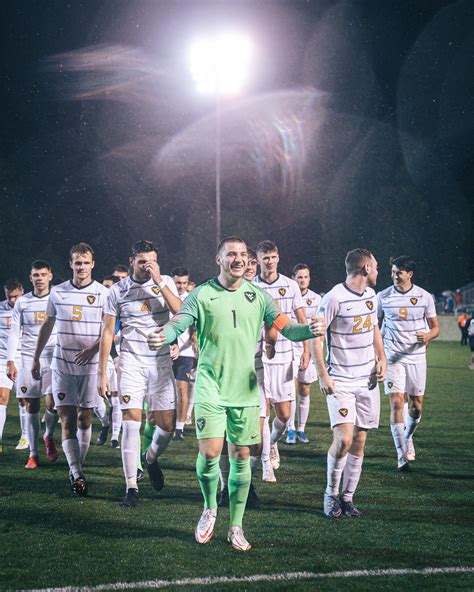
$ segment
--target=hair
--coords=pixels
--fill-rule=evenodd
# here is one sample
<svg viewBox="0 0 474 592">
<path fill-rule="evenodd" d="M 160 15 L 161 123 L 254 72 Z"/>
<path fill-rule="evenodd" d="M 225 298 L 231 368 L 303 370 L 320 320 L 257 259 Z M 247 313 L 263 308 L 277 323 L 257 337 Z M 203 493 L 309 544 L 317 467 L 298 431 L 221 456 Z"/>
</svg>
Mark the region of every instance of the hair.
<svg viewBox="0 0 474 592">
<path fill-rule="evenodd" d="M 248 259 L 251 260 L 255 260 L 257 259 L 257 255 L 255 251 L 253 249 L 249 248 L 247 249 L 248 255 Z"/>
<path fill-rule="evenodd" d="M 278 248 L 277 246 L 273 241 L 269 240 L 263 240 L 258 243 L 256 247 L 256 252 L 259 253 L 267 253 L 271 252 L 276 251 L 278 252 Z"/>
<path fill-rule="evenodd" d="M 93 248 L 88 244 L 84 242 L 81 242 L 76 245 L 72 246 L 69 253 L 69 258 L 71 262 L 74 254 L 84 255 L 88 253 L 90 253 L 94 261 L 95 255 Z"/>
<path fill-rule="evenodd" d="M 372 252 L 366 249 L 357 248 L 348 252 L 346 256 L 345 261 L 346 272 L 348 275 L 352 275 L 360 271 L 362 267 L 365 263 L 366 259 L 371 259 L 373 256 Z"/>
<path fill-rule="evenodd" d="M 128 273 L 128 267 L 122 264 L 118 264 L 113 267 L 113 272 L 121 272 L 129 274 Z M 103 278 L 106 279 L 108 278 Z"/>
<path fill-rule="evenodd" d="M 172 276 L 176 276 L 180 277 L 189 276 L 189 272 L 188 271 L 185 267 L 178 267 L 180 266 L 173 268 L 170 275 Z"/>
<path fill-rule="evenodd" d="M 34 260 L 31 265 L 31 269 L 39 270 L 40 269 L 46 269 L 51 272 L 51 267 L 50 263 L 44 260 Z"/>
<path fill-rule="evenodd" d="M 246 245 L 245 241 L 241 238 L 236 236 L 230 236 L 223 238 L 219 243 L 217 249 L 217 253 L 219 254 L 223 248 L 226 243 L 231 243 L 231 242 L 243 244 Z"/>
<path fill-rule="evenodd" d="M 120 280 L 120 278 L 119 277 L 112 274 L 108 275 L 106 275 L 103 279 L 103 281 L 109 280 L 107 281 L 112 281 L 114 284 L 119 282 Z"/>
<path fill-rule="evenodd" d="M 4 289 L 7 291 L 12 291 L 18 289 L 22 290 L 23 289 L 23 285 L 21 281 L 17 278 L 10 278 L 5 281 L 4 285 Z"/>
<path fill-rule="evenodd" d="M 298 272 L 298 271 L 306 269 L 310 272 L 310 268 L 307 264 L 303 263 L 299 263 L 295 265 L 292 270 L 292 274 L 293 278 Z"/>
<path fill-rule="evenodd" d="M 415 260 L 408 256 L 403 255 L 396 257 L 390 257 L 389 261 L 390 265 L 396 266 L 398 269 L 414 273 L 416 269 L 416 264 Z"/>
<path fill-rule="evenodd" d="M 155 252 L 158 256 L 158 250 L 152 241 L 145 240 L 141 240 L 134 243 L 132 247 L 131 254 L 132 259 L 139 253 L 150 252 Z"/>
</svg>

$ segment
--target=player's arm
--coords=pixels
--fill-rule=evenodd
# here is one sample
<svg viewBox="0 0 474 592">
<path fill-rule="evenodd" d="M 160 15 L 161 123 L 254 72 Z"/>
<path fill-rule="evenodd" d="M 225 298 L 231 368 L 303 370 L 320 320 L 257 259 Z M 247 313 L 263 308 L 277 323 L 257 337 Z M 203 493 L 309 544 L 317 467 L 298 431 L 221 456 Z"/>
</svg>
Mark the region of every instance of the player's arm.
<svg viewBox="0 0 474 592">
<path fill-rule="evenodd" d="M 98 379 L 97 384 L 98 392 L 101 397 L 105 399 L 110 395 L 110 388 L 107 370 L 107 363 L 110 353 L 114 337 L 116 324 L 116 317 L 110 314 L 106 314 L 103 321 L 102 333 L 100 338 L 99 351 Z"/>
<path fill-rule="evenodd" d="M 158 328 L 147 336 L 148 345 L 150 350 L 155 351 L 166 345 L 170 345 L 185 331 L 197 321 L 198 310 L 197 299 L 200 290 L 198 287 L 188 296 L 177 314 L 163 327 Z"/>
<path fill-rule="evenodd" d="M 34 355 L 33 360 L 32 370 L 31 370 L 33 378 L 36 380 L 40 380 L 40 357 L 52 333 L 55 323 L 55 317 L 47 315 L 47 316 L 41 327 L 39 332 Z"/>
<path fill-rule="evenodd" d="M 278 331 L 273 327 L 269 327 L 264 323 L 264 333 L 265 349 L 266 355 L 268 359 L 273 359 L 275 355 L 275 347 L 278 335 Z"/>
<path fill-rule="evenodd" d="M 304 370 L 308 367 L 310 360 L 310 354 L 309 345 L 306 340 L 303 344 L 303 353 L 300 360 L 299 367 L 300 370 Z M 299 324 L 307 325 L 306 316 L 306 311 L 302 306 L 301 308 L 297 308 L 294 312 L 297 320 Z"/>
<path fill-rule="evenodd" d="M 182 305 L 182 302 L 180 298 L 166 282 L 161 275 L 159 264 L 155 261 L 150 261 L 145 265 L 145 269 L 150 272 L 150 274 L 153 280 L 158 286 L 169 310 L 174 315 L 179 311 Z"/>
<path fill-rule="evenodd" d="M 80 351 L 75 355 L 74 360 L 75 364 L 82 366 L 87 364 L 91 360 L 92 360 L 99 350 L 100 342 L 100 337 L 98 337 L 96 341 L 90 346 Z"/>
<path fill-rule="evenodd" d="M 429 345 L 430 341 L 438 337 L 439 335 L 439 325 L 437 317 L 426 318 L 426 320 L 429 328 L 429 332 L 417 332 L 416 334 L 417 342 L 424 343 L 425 347 Z"/>
<path fill-rule="evenodd" d="M 11 321 L 11 326 L 7 344 L 7 375 L 14 383 L 17 376 L 17 369 L 15 363 L 16 351 L 17 353 L 21 332 L 21 319 L 20 302 L 17 301 L 12 312 Z"/>
<path fill-rule="evenodd" d="M 319 384 L 322 394 L 327 395 L 333 394 L 335 391 L 335 385 L 333 380 L 328 373 L 324 357 L 323 349 L 324 347 L 324 337 L 317 337 L 311 343 L 313 356 L 319 380 Z"/>
<path fill-rule="evenodd" d="M 383 345 L 383 342 L 379 327 L 376 325 L 374 325 L 374 350 L 376 362 L 376 368 L 377 380 L 382 381 L 385 379 L 387 367 L 387 361 Z"/>
</svg>

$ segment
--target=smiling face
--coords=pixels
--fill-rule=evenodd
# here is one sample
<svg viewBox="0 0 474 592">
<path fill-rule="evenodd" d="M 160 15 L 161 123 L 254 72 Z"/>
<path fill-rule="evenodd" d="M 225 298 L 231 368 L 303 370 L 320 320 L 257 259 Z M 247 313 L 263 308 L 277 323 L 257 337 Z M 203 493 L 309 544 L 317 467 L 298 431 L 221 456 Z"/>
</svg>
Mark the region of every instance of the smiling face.
<svg viewBox="0 0 474 592">
<path fill-rule="evenodd" d="M 253 257 L 248 259 L 248 262 L 247 267 L 244 274 L 245 279 L 249 281 L 252 281 L 255 277 L 257 273 L 257 267 L 258 263 L 256 258 Z"/>
<path fill-rule="evenodd" d="M 94 268 L 95 264 L 92 253 L 88 252 L 84 253 L 79 253 L 75 252 L 71 254 L 70 266 L 73 271 L 73 282 L 76 284 L 85 284 L 91 282 L 92 270 Z"/>
<path fill-rule="evenodd" d="M 248 258 L 247 247 L 245 243 L 237 242 L 225 242 L 216 257 L 216 263 L 221 267 L 221 274 L 223 274 L 230 279 L 234 279 L 243 278 L 244 275 L 248 266 Z"/>
<path fill-rule="evenodd" d="M 413 272 L 400 269 L 395 265 L 392 265 L 391 270 L 391 275 L 392 281 L 395 287 L 403 291 L 405 291 L 410 288 L 412 284 L 412 280 Z"/>
<path fill-rule="evenodd" d="M 33 286 L 33 290 L 36 295 L 45 293 L 49 291 L 49 286 L 53 276 L 52 275 L 51 271 L 46 268 L 39 268 L 41 269 L 32 268 L 30 275 L 30 281 Z"/>
</svg>

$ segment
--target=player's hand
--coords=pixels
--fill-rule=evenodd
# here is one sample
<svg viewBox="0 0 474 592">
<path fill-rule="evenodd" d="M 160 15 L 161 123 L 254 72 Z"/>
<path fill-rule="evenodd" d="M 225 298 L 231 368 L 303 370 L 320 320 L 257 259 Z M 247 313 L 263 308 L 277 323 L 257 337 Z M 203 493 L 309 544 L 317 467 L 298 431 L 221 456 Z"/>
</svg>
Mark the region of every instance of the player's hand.
<svg viewBox="0 0 474 592">
<path fill-rule="evenodd" d="M 319 379 L 319 383 L 320 389 L 323 395 L 330 395 L 335 393 L 335 385 L 333 379 L 327 374 L 323 375 L 325 376 L 320 376 Z"/>
<path fill-rule="evenodd" d="M 299 366 L 299 370 L 303 371 L 307 369 L 311 360 L 309 351 L 303 351 L 303 353 L 301 356 Z"/>
<path fill-rule="evenodd" d="M 14 382 L 16 381 L 17 374 L 17 370 L 14 362 L 8 360 L 7 365 L 7 371 L 6 373 L 9 379 Z"/>
<path fill-rule="evenodd" d="M 147 340 L 148 346 L 150 350 L 154 351 L 158 350 L 166 344 L 166 337 L 162 334 L 163 328 L 159 327 L 147 335 Z"/>
<path fill-rule="evenodd" d="M 88 349 L 90 348 L 85 348 L 79 352 L 75 355 L 74 360 L 75 364 L 82 366 L 86 365 L 87 363 L 93 359 L 96 354 L 97 353 L 95 349 L 94 350 Z"/>
<path fill-rule="evenodd" d="M 177 359 L 179 356 L 180 352 L 179 348 L 177 344 L 174 344 L 170 345 L 170 354 L 171 358 L 173 361 Z"/>
<path fill-rule="evenodd" d="M 382 382 L 385 380 L 387 367 L 387 361 L 385 357 L 382 359 L 377 359 L 376 362 L 376 372 L 377 380 L 378 382 Z"/>
<path fill-rule="evenodd" d="M 315 337 L 319 337 L 325 335 L 326 331 L 326 320 L 322 317 L 312 317 L 309 326 L 310 330 Z"/>
<path fill-rule="evenodd" d="M 107 373 L 103 373 L 99 371 L 97 379 L 97 387 L 99 396 L 104 399 L 109 399 L 111 395 L 111 391 Z"/>
<path fill-rule="evenodd" d="M 41 369 L 40 362 L 38 361 L 34 361 L 31 369 L 31 373 L 34 380 L 40 380 L 41 378 Z"/>
<path fill-rule="evenodd" d="M 276 351 L 275 350 L 275 344 L 272 342 L 265 342 L 265 352 L 268 359 L 273 359 L 275 356 Z"/>
<path fill-rule="evenodd" d="M 425 346 L 428 345 L 429 341 L 429 334 L 424 332 L 417 332 L 416 334 L 416 338 L 418 343 L 423 343 Z"/>
<path fill-rule="evenodd" d="M 144 265 L 144 269 L 148 272 L 155 283 L 156 284 L 157 284 L 161 283 L 162 279 L 161 273 L 160 271 L 160 267 L 157 261 L 149 261 Z"/>
</svg>

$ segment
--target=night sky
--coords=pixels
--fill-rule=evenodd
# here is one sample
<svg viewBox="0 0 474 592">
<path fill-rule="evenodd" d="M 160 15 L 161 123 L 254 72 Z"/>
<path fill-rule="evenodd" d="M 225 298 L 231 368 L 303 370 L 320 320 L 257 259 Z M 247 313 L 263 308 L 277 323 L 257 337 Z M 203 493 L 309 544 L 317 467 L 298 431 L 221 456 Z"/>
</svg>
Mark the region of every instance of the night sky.
<svg viewBox="0 0 474 592">
<path fill-rule="evenodd" d="M 247 87 L 238 98 L 222 100 L 222 186 L 223 234 L 239 234 L 251 245 L 267 237 L 277 242 L 281 255 L 281 271 L 288 273 L 296 262 L 308 262 L 317 276 L 316 289 L 325 291 L 344 278 L 344 254 L 353 247 L 371 248 L 380 263 L 379 289 L 390 283 L 388 257 L 407 253 L 419 261 L 416 282 L 434 293 L 474 281 L 473 243 L 474 179 L 473 105 L 474 3 L 470 0 L 456 2 L 384 0 L 334 2 L 325 0 L 275 2 L 93 1 L 46 1 L 3 2 L 2 7 L 3 45 L 0 278 L 19 276 L 26 281 L 32 259 L 50 259 L 58 277 L 68 278 L 67 255 L 71 245 L 80 241 L 90 242 L 96 250 L 96 279 L 100 280 L 117 263 L 126 263 L 131 244 L 142 237 L 158 242 L 163 272 L 184 264 L 199 283 L 215 273 L 215 124 L 213 100 L 196 94 L 186 64 L 190 40 L 198 33 L 223 28 L 247 30 L 255 46 L 254 66 Z"/>
</svg>

